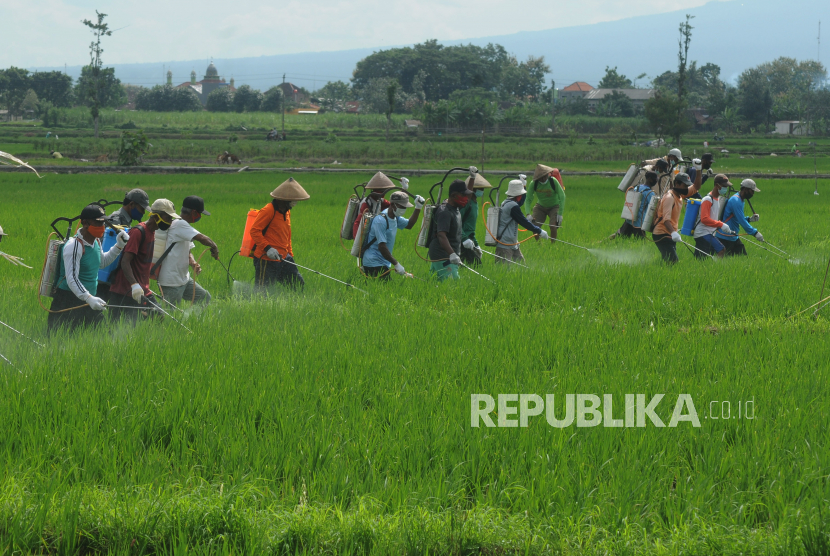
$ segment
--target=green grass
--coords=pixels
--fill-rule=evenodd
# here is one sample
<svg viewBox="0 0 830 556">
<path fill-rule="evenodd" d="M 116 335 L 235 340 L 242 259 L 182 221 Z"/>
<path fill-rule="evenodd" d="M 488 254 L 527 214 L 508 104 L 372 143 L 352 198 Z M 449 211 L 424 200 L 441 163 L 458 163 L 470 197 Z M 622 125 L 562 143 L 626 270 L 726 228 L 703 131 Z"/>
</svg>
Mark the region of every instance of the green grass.
<svg viewBox="0 0 830 556">
<path fill-rule="evenodd" d="M 239 248 L 247 209 L 261 207 L 286 175 L 179 176 L 51 175 L 43 177 L 0 174 L 0 222 L 9 235 L 0 245 L 3 251 L 26 258 L 35 271 L 0 263 L 0 318 L 48 346 L 41 350 L 6 329 L 0 330 L 0 351 L 16 365 L 0 369 L 0 546 L 3 552 L 112 553 L 237 552 L 259 553 L 496 554 L 823 554 L 828 542 L 828 375 L 827 318 L 786 318 L 817 300 L 828 251 L 827 195 L 812 196 L 812 183 L 798 180 L 761 181 L 754 201 L 765 237 L 800 261 L 794 265 L 748 245 L 749 258 L 699 263 L 683 248 L 677 266 L 663 266 L 652 243 L 602 241 L 618 225 L 622 199 L 612 178 L 572 178 L 561 238 L 596 250 L 596 255 L 572 247 L 531 241 L 522 245 L 532 270 L 510 272 L 486 260 L 481 270 L 496 286 L 462 270 L 462 281 L 438 286 L 417 281 L 363 282 L 337 235 L 350 186 L 370 176 L 297 175 L 312 197 L 291 213 L 296 262 L 359 285 L 368 296 L 306 272 L 304 293 L 281 292 L 268 299 L 233 298 L 222 267 L 205 257 L 200 281 L 215 297 L 208 310 L 187 320 L 192 336 L 171 322 L 128 327 L 114 322 L 102 330 L 48 338 L 34 291 L 50 222 L 57 216 L 73 216 L 92 199 L 117 199 L 131 187 L 143 187 L 152 198 L 202 195 L 211 213 L 195 226 L 218 242 L 223 262 Z M 553 428 L 536 416 L 527 428 L 470 428 L 470 397 L 472 393 L 613 394 L 618 404 L 626 393 L 667 394 L 658 412 L 666 421 L 678 393 L 690 393 L 701 416 L 701 428 Z M 756 420 L 705 420 L 711 401 L 755 401 Z M 395 253 L 408 270 L 427 279 L 427 265 L 413 251 L 416 231 L 400 231 Z M 252 280 L 250 261 L 236 257 L 231 270 L 238 280 Z M 424 194 L 434 178 L 412 178 L 412 189 Z"/>
</svg>

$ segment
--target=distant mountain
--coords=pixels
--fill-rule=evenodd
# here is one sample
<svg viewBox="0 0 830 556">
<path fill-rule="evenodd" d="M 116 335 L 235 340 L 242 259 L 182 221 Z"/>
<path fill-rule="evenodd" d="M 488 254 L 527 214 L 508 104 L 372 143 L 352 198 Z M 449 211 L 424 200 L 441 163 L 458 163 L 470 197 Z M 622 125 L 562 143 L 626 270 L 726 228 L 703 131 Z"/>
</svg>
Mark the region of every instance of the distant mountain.
<svg viewBox="0 0 830 556">
<path fill-rule="evenodd" d="M 531 55 L 544 56 L 559 89 L 579 79 L 595 86 L 604 73 L 605 66 L 617 66 L 619 71 L 631 78 L 646 72 L 649 78 L 638 81 L 637 86 L 646 86 L 649 79 L 677 66 L 678 28 L 686 13 L 692 14 L 693 35 L 689 56 L 700 63 L 713 62 L 721 67 L 723 80 L 732 81 L 745 69 L 782 56 L 815 60 L 817 53 L 818 20 L 824 20 L 828 31 L 825 44 L 830 43 L 830 2 L 813 0 L 791 0 L 785 3 L 775 0 L 735 0 L 726 2 L 713 1 L 701 7 L 667 13 L 635 17 L 611 22 L 454 41 L 438 41 L 446 45 L 499 43 L 521 60 Z M 320 52 L 214 60 L 221 76 L 228 80 L 234 76 L 236 87 L 246 83 L 261 91 L 280 82 L 284 72 L 288 81 L 312 90 L 330 81 L 348 81 L 357 62 L 378 49 L 357 49 L 332 52 Z M 121 82 L 148 86 L 164 83 L 166 70 L 172 70 L 174 85 L 189 81 L 191 69 L 197 72 L 197 81 L 202 79 L 210 60 L 114 65 Z M 75 78 L 80 74 L 80 67 L 68 67 L 67 72 Z M 64 68 L 37 68 L 43 70 Z"/>
</svg>

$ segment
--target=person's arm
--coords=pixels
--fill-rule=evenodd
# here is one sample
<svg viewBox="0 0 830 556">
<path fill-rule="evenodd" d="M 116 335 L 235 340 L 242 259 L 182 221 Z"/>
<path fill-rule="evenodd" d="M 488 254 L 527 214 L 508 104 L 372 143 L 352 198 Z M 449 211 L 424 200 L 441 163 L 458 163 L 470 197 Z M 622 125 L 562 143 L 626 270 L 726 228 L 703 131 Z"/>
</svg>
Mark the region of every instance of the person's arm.
<svg viewBox="0 0 830 556">
<path fill-rule="evenodd" d="M 111 247 L 110 250 L 102 254 L 100 265 L 101 269 L 105 268 L 114 262 L 121 253 L 123 248 L 118 246 L 118 243 L 117 243 Z"/>
<path fill-rule="evenodd" d="M 701 221 L 705 226 L 709 227 L 720 228 L 723 226 L 723 222 L 711 218 L 711 209 L 713 205 L 712 200 L 704 200 L 701 205 L 700 213 L 701 217 Z"/>
<path fill-rule="evenodd" d="M 131 263 L 135 256 L 132 252 L 125 252 L 122 258 L 120 263 L 120 267 L 123 273 L 125 278 L 130 285 L 138 283 L 132 271 Z"/>
<path fill-rule="evenodd" d="M 408 230 L 413 228 L 417 222 L 420 214 L 420 209 L 416 208 L 403 229 L 407 229 Z M 398 218 L 403 219 L 403 216 Z M 400 230 L 400 225 L 399 228 Z"/>
<path fill-rule="evenodd" d="M 511 217 L 520 225 L 528 230 L 532 231 L 536 235 L 540 234 L 542 230 L 540 227 L 536 226 L 527 220 L 518 204 L 517 204 L 511 208 L 510 213 Z"/>
<path fill-rule="evenodd" d="M 193 240 L 197 241 L 205 246 L 210 248 L 211 255 L 214 259 L 219 260 L 219 255 L 218 248 L 214 241 L 207 236 L 201 233 L 194 236 Z"/>
<path fill-rule="evenodd" d="M 525 213 L 529 213 L 532 211 L 533 203 L 533 199 L 535 195 L 537 185 L 536 180 L 531 180 L 530 184 L 526 188 L 527 191 L 524 205 Z"/>
<path fill-rule="evenodd" d="M 451 254 L 455 253 L 450 244 L 448 238 L 447 233 L 440 230 L 437 234 L 437 238 L 441 247 L 446 253 Z"/>
<path fill-rule="evenodd" d="M 70 291 L 78 298 L 83 301 L 90 297 L 90 293 L 81 282 L 79 278 L 80 268 L 80 264 L 84 251 L 84 245 L 79 239 L 72 237 L 67 242 L 64 247 L 63 254 L 63 261 L 66 274 L 65 278 Z"/>
<path fill-rule="evenodd" d="M 661 210 L 662 218 L 661 222 L 665 227 L 669 234 L 676 232 L 677 230 L 671 220 L 671 216 L 675 202 L 674 196 L 669 192 L 662 197 L 661 204 Z"/>
<path fill-rule="evenodd" d="M 732 213 L 738 225 L 749 235 L 753 236 L 759 231 L 751 225 L 745 217 L 743 203 L 739 197 L 732 197 L 729 202 L 733 204 Z M 738 233 L 738 227 L 730 224 L 730 228 L 732 228 L 733 232 Z"/>
<path fill-rule="evenodd" d="M 378 244 L 378 250 L 383 257 L 393 265 L 397 265 L 398 261 L 394 258 L 388 248 L 387 244 L 384 242 Z"/>
</svg>

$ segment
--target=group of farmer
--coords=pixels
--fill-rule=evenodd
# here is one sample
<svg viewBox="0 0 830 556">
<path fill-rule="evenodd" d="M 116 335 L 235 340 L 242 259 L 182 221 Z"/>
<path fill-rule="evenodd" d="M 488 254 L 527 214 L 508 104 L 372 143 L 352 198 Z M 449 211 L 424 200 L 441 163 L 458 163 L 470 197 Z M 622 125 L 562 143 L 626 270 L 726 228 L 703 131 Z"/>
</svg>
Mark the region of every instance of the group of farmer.
<svg viewBox="0 0 830 556">
<path fill-rule="evenodd" d="M 700 199 L 700 210 L 692 231 L 695 242 L 694 253 L 696 258 L 701 258 L 746 255 L 746 249 L 739 236 L 741 229 L 747 235 L 763 242 L 763 235 L 749 223 L 759 220 L 757 213 L 748 219 L 745 215 L 745 201 L 749 201 L 759 189 L 753 179 L 744 179 L 736 193 L 728 198 L 729 192 L 733 185 L 725 174 L 715 174 L 711 191 L 703 198 L 699 193 L 703 185 L 712 174 L 713 155 L 708 153 L 692 161 L 692 166 L 687 168 L 681 166 L 682 156 L 680 149 L 674 148 L 663 158 L 643 161 L 640 165 L 645 171 L 643 183 L 633 186 L 634 190 L 642 195 L 640 208 L 635 219 L 628 219 L 609 239 L 617 237 L 629 237 L 646 238 L 646 233 L 642 228 L 646 209 L 654 195 L 659 199 L 653 221 L 652 238 L 663 260 L 671 264 L 678 262 L 677 243 L 683 242 L 679 226 L 680 211 L 687 199 Z"/>
<path fill-rule="evenodd" d="M 204 305 L 210 302 L 211 296 L 195 279 L 201 272 L 200 262 L 191 253 L 196 241 L 207 247 L 213 259 L 220 260 L 216 242 L 193 227 L 204 216 L 210 216 L 201 197 L 188 195 L 183 201 L 178 215 L 173 201 L 162 198 L 150 203 L 147 192 L 135 188 L 126 194 L 120 208 L 108 216 L 100 204 L 90 204 L 82 209 L 77 233 L 61 245 L 47 328 L 52 331 L 62 326 L 73 328 L 101 323 L 105 309 L 110 309 L 113 316 L 132 322 L 177 309 L 182 300 Z M 291 177 L 271 193 L 272 201 L 260 211 L 250 230 L 254 242 L 253 259 L 258 285 L 268 285 L 279 281 L 293 287 L 303 286 L 303 280 L 294 264 L 291 242 L 290 210 L 300 201 L 310 198 L 307 192 Z M 117 232 L 115 244 L 104 253 L 101 242 L 108 226 Z M 99 270 L 107 268 L 116 260 L 118 264 L 107 282 L 99 282 Z M 156 244 L 158 239 L 164 239 L 163 252 L 158 256 Z M 151 288 L 150 277 L 157 281 L 158 295 Z"/>
</svg>

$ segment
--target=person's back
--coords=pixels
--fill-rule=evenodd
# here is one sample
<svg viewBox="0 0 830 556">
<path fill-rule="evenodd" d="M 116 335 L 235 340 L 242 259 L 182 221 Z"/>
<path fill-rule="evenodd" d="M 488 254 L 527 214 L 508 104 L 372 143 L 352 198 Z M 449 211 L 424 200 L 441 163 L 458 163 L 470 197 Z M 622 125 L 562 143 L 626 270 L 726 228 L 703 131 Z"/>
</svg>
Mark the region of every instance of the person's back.
<svg viewBox="0 0 830 556">
<path fill-rule="evenodd" d="M 444 202 L 437 206 L 433 214 L 433 220 L 432 225 L 434 228 L 431 240 L 429 244 L 429 257 L 432 261 L 447 259 L 449 255 L 441 246 L 440 242 L 437 236 L 437 231 L 445 231 L 450 245 L 455 253 L 459 253 L 462 240 L 462 225 L 460 212 L 459 208 Z"/>
<path fill-rule="evenodd" d="M 163 287 L 178 287 L 186 285 L 190 279 L 189 268 L 190 251 L 196 246 L 192 240 L 199 232 L 183 219 L 175 219 L 168 230 L 165 251 L 169 251 L 160 268 L 158 280 L 159 285 Z"/>
</svg>

